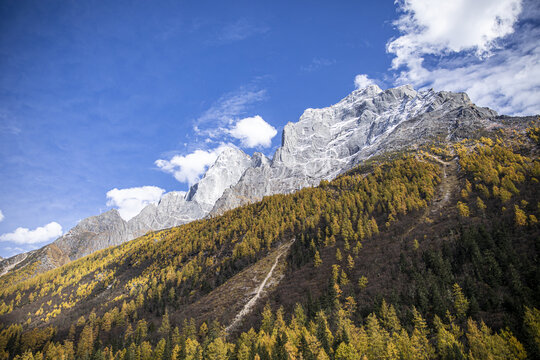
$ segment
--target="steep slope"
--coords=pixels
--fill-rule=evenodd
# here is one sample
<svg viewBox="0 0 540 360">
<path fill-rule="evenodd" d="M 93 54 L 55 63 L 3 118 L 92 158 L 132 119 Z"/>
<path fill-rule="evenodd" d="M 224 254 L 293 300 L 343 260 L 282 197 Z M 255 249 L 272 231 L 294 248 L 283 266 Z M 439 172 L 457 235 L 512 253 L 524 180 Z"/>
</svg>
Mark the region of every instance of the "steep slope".
<svg viewBox="0 0 540 360">
<path fill-rule="evenodd" d="M 417 151 L 372 158 L 334 180 L 287 195 L 275 195 L 211 219 L 195 221 L 177 228 L 150 234 L 117 247 L 107 249 L 16 285 L 1 284 L 0 322 L 6 326 L 0 333 L 0 350 L 16 354 L 28 349 L 42 351 L 51 359 L 60 350 L 80 358 L 105 355 L 122 360 L 140 352 L 156 358 L 213 358 L 217 351 L 223 359 L 252 358 L 325 357 L 333 359 L 384 358 L 389 350 L 398 358 L 439 358 L 474 357 L 515 358 L 536 357 L 533 323 L 540 321 L 538 276 L 539 196 L 540 163 L 536 145 L 509 128 L 503 138 L 501 132 L 491 133 L 492 138 L 422 148 Z M 227 340 L 221 326 L 212 320 L 220 320 L 231 331 Z M 482 321 L 495 330 L 510 328 L 493 333 Z M 238 334 L 253 327 L 259 330 Z M 243 311 L 248 303 L 252 311 Z"/>
<path fill-rule="evenodd" d="M 252 159 L 241 150 L 231 147 L 221 152 L 213 166 L 207 171 L 201 181 L 194 185 L 185 199 L 189 201 L 194 201 L 200 204 L 204 212 L 207 213 L 211 210 L 215 203 L 222 195 L 225 190 L 232 185 L 236 184 L 241 176 L 247 168 L 252 166 Z"/>
<path fill-rule="evenodd" d="M 117 245 L 143 235 L 149 231 L 160 230 L 176 226 L 202 218 L 208 213 L 225 189 L 236 183 L 247 167 L 256 167 L 268 161 L 262 154 L 254 154 L 253 159 L 237 148 L 229 147 L 224 149 L 215 162 L 200 181 L 191 187 L 189 192 L 170 192 L 165 194 L 157 204 L 149 204 L 136 216 L 127 222 L 121 218 L 117 210 L 113 209 L 102 214 L 84 219 L 78 224 L 61 237 L 43 248 L 0 261 L 0 267 L 1 275 L 16 269 L 25 274 L 21 279 L 43 272 L 107 247 Z"/>
<path fill-rule="evenodd" d="M 503 126 L 495 111 L 475 106 L 464 93 L 425 91 L 417 92 L 409 85 L 383 91 L 375 85 L 353 92 L 335 105 L 321 109 L 307 109 L 297 123 L 290 123 L 285 126 L 282 137 L 282 144 L 271 161 L 259 152 L 250 157 L 238 149 L 231 147 L 222 152 L 200 181 L 191 187 L 187 194 L 172 192 L 165 195 L 159 204 L 150 204 L 126 224 L 118 216 L 114 219 L 107 215 L 88 218 L 95 228 L 84 227 L 84 231 L 75 228 L 57 242 L 56 259 L 50 258 L 46 247 L 25 257 L 25 261 L 20 261 L 21 257 L 0 261 L 0 269 L 13 271 L 26 267 L 28 276 L 75 259 L 108 246 L 119 244 L 151 231 L 180 225 L 210 215 L 215 215 L 244 204 L 259 200 L 264 196 L 280 193 L 289 193 L 307 186 L 314 186 L 324 179 L 332 179 L 373 155 L 415 147 L 436 139 L 455 140 L 471 136 L 478 136 L 482 130 Z"/>
<path fill-rule="evenodd" d="M 54 242 L 63 253 L 70 259 L 75 259 L 87 255 L 100 249 L 119 244 L 118 239 L 126 240 L 129 236 L 126 222 L 121 218 L 119 213 L 115 208 L 98 216 L 90 217 L 82 220 L 76 226 Z"/>
</svg>

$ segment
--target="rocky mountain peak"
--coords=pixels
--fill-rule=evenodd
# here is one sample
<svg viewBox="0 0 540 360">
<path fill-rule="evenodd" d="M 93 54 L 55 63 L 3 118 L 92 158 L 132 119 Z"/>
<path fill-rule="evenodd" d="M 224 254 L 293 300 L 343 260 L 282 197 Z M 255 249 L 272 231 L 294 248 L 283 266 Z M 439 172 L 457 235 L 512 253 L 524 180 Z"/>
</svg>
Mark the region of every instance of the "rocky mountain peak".
<svg viewBox="0 0 540 360">
<path fill-rule="evenodd" d="M 226 189 L 232 185 L 236 184 L 246 169 L 251 166 L 251 158 L 238 148 L 228 147 L 220 153 L 215 162 L 206 172 L 202 179 L 196 184 L 191 187 L 186 199 L 188 201 L 193 201 L 198 203 L 205 212 L 209 212 L 216 202 Z"/>
<path fill-rule="evenodd" d="M 116 225 L 116 224 L 125 222 L 121 217 L 117 209 L 112 209 L 98 215 L 89 217 L 81 220 L 77 225 L 66 233 L 66 235 L 76 234 L 81 231 L 89 231 L 98 232 L 105 231 Z"/>
<path fill-rule="evenodd" d="M 278 148 L 268 168 L 248 169 L 237 184 L 225 192 L 222 198 L 218 200 L 212 212 L 216 214 L 250 201 L 258 200 L 264 196 L 276 193 L 285 193 L 299 189 L 305 186 L 316 185 L 323 179 L 330 179 L 349 169 L 362 160 L 385 151 L 393 151 L 424 143 L 437 138 L 450 138 L 473 134 L 477 129 L 488 126 L 491 119 L 498 115 L 493 111 L 475 106 L 465 93 L 437 92 L 432 89 L 424 91 L 417 91 L 409 85 L 383 90 L 374 84 L 363 89 L 357 89 L 334 105 L 319 109 L 306 109 L 297 123 L 289 122 L 284 128 L 282 138 L 282 146 Z"/>
<path fill-rule="evenodd" d="M 255 167 L 254 168 L 263 166 L 271 164 L 270 163 L 270 161 L 267 156 L 259 152 L 255 152 L 252 157 L 251 160 L 251 167 Z"/>
<path fill-rule="evenodd" d="M 323 179 L 331 179 L 354 166 L 364 159 L 388 151 L 396 151 L 437 139 L 454 140 L 476 134 L 480 129 L 494 126 L 497 113 L 489 109 L 475 106 L 466 93 L 438 92 L 433 90 L 417 91 L 409 85 L 383 90 L 375 84 L 352 92 L 336 104 L 320 109 L 306 109 L 297 122 L 290 122 L 284 127 L 281 144 L 270 161 L 263 153 L 256 152 L 251 157 L 232 145 L 224 148 L 202 178 L 186 192 L 170 192 L 164 195 L 158 204 L 150 204 L 128 222 L 123 221 L 116 209 L 85 219 L 54 243 L 72 260 L 104 247 L 118 244 L 144 234 L 151 230 L 158 230 L 183 224 L 209 215 L 214 215 L 243 204 L 258 200 L 267 195 L 292 192 L 306 186 L 315 186 Z"/>
</svg>

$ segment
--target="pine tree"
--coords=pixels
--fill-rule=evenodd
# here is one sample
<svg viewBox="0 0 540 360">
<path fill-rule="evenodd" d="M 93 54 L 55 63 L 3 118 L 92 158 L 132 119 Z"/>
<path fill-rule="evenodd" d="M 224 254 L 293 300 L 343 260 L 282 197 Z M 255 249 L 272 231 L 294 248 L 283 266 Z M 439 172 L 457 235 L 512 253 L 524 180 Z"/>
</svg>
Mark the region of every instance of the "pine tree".
<svg viewBox="0 0 540 360">
<path fill-rule="evenodd" d="M 83 329 L 79 337 L 77 348 L 77 355 L 79 359 L 90 359 L 93 350 L 94 340 L 93 328 L 91 324 L 87 324 Z"/>
<path fill-rule="evenodd" d="M 525 226 L 527 223 L 527 216 L 525 212 L 517 205 L 514 206 L 515 210 L 515 221 L 516 225 L 521 226 Z"/>
<path fill-rule="evenodd" d="M 172 351 L 171 360 L 180 360 L 181 358 L 181 352 L 180 347 L 178 344 L 174 346 Z"/>
<path fill-rule="evenodd" d="M 226 344 L 221 338 L 217 338 L 211 343 L 210 343 L 208 347 L 205 355 L 205 359 L 214 360 L 227 360 L 228 358 L 227 353 L 228 349 Z"/>
<path fill-rule="evenodd" d="M 354 268 L 355 264 L 354 260 L 350 254 L 349 254 L 347 258 L 347 266 L 351 271 Z"/>
<path fill-rule="evenodd" d="M 170 325 L 168 313 L 168 310 L 166 310 L 165 313 L 162 318 L 162 322 L 160 327 L 158 331 L 159 331 L 160 335 L 164 337 L 168 336 L 170 331 Z"/>
<path fill-rule="evenodd" d="M 360 289 L 365 289 L 367 287 L 368 281 L 367 277 L 363 275 L 364 276 L 361 276 L 358 282 L 358 285 Z"/>
<path fill-rule="evenodd" d="M 469 217 L 470 212 L 468 206 L 464 203 L 460 201 L 458 201 L 457 206 L 458 212 L 461 217 Z"/>
<path fill-rule="evenodd" d="M 525 311 L 523 321 L 529 347 L 534 355 L 538 358 L 540 355 L 540 310 L 533 308 L 525 307 Z"/>
<path fill-rule="evenodd" d="M 342 256 L 341 252 L 339 248 L 336 249 L 336 254 L 335 256 L 337 261 L 340 262 L 342 261 Z"/>
<path fill-rule="evenodd" d="M 320 256 L 318 249 L 315 253 L 314 258 L 314 266 L 316 267 L 320 267 L 318 266 L 322 265 L 322 260 Z"/>
<path fill-rule="evenodd" d="M 341 342 L 336 350 L 335 355 L 335 360 L 356 360 L 360 357 L 359 356 L 354 347 L 344 342 Z"/>
<path fill-rule="evenodd" d="M 465 296 L 464 295 L 460 286 L 456 283 L 453 286 L 453 293 L 452 291 L 454 302 L 454 307 L 456 311 L 457 316 L 461 319 L 465 318 L 466 315 L 469 307 L 469 302 Z"/>
<path fill-rule="evenodd" d="M 316 319 L 316 330 L 317 338 L 319 341 L 326 354 L 330 353 L 330 349 L 333 342 L 333 337 L 332 333 L 329 328 L 327 318 L 323 311 L 318 311 Z"/>
<path fill-rule="evenodd" d="M 267 302 L 263 310 L 262 317 L 261 329 L 267 333 L 265 334 L 272 334 L 272 332 L 274 325 L 274 317 L 270 306 Z"/>
</svg>

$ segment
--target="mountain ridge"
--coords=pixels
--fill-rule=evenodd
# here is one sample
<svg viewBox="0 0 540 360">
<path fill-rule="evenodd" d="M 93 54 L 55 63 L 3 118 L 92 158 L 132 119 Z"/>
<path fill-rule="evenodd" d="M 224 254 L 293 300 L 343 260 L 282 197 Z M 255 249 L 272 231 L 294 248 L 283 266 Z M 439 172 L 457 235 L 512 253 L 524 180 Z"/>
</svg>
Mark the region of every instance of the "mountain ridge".
<svg viewBox="0 0 540 360">
<path fill-rule="evenodd" d="M 28 253 L 24 258 L 20 256 L 0 261 L 0 273 L 6 273 L 6 268 L 15 269 L 40 261 L 39 271 L 46 271 L 58 263 L 62 264 L 106 247 L 119 244 L 142 235 L 149 231 L 164 229 L 209 216 L 215 216 L 235 207 L 259 200 L 264 196 L 280 193 L 289 193 L 307 186 L 317 185 L 321 180 L 330 180 L 356 165 L 362 160 L 386 151 L 397 151 L 413 145 L 418 146 L 437 137 L 455 138 L 468 136 L 483 128 L 500 125 L 495 119 L 497 115 L 494 111 L 474 105 L 465 93 L 425 91 L 416 91 L 410 85 L 384 90 L 375 85 L 354 91 L 336 104 L 320 109 L 307 108 L 296 123 L 289 122 L 283 129 L 282 143 L 271 160 L 257 152 L 251 157 L 238 148 L 227 147 L 199 181 L 186 192 L 167 192 L 157 204 L 149 204 L 137 215 L 127 222 L 109 212 L 88 218 L 93 220 L 94 227 L 81 231 L 77 231 L 79 224 L 55 241 L 63 255 L 56 259 L 47 259 L 49 252 L 39 249 Z"/>
<path fill-rule="evenodd" d="M 28 350 L 54 360 L 56 351 L 75 352 L 78 359 L 104 353 L 110 358 L 129 359 L 140 351 L 158 358 L 211 358 L 217 345 L 224 359 L 248 359 L 256 354 L 265 359 L 294 357 L 335 359 L 384 358 L 388 348 L 399 358 L 448 358 L 450 354 L 480 358 L 487 352 L 503 358 L 536 358 L 535 338 L 528 335 L 540 317 L 538 309 L 537 257 L 538 235 L 538 179 L 540 172 L 537 143 L 539 127 L 529 131 L 513 126 L 490 132 L 487 137 L 449 143 L 427 144 L 417 149 L 374 156 L 333 180 L 289 194 L 277 194 L 216 216 L 158 232 L 98 252 L 18 284 L 0 277 L 0 323 L 7 325 L 0 333 L 0 348 L 12 356 Z M 351 356 L 344 357 L 344 347 Z"/>
</svg>

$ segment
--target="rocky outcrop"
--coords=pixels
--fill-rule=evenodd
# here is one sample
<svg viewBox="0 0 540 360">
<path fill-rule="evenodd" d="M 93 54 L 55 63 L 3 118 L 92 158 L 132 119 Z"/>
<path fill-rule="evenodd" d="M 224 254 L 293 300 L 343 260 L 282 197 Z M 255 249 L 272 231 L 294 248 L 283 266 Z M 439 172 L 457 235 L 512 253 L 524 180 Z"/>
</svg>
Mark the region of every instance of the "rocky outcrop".
<svg viewBox="0 0 540 360">
<path fill-rule="evenodd" d="M 423 144 L 436 138 L 455 139 L 469 136 L 479 129 L 487 127 L 497 115 L 493 110 L 475 106 L 465 93 L 437 92 L 432 90 L 417 92 L 410 86 L 404 86 L 384 91 L 375 85 L 355 91 L 333 106 L 321 109 L 307 109 L 296 123 L 288 123 L 283 130 L 282 145 L 276 152 L 271 163 L 255 168 L 248 169 L 237 184 L 224 192 L 223 196 L 218 200 L 211 214 L 218 214 L 224 211 L 246 203 L 258 200 L 267 195 L 291 192 L 306 186 L 317 185 L 322 179 L 331 179 L 354 166 L 362 160 L 387 151 L 394 151 Z"/>
<path fill-rule="evenodd" d="M 277 149 L 272 160 L 259 152 L 250 157 L 239 149 L 230 147 L 223 150 L 201 180 L 190 188 L 188 192 L 171 192 L 164 195 L 159 203 L 146 206 L 138 215 L 126 222 L 115 209 L 102 214 L 85 219 L 52 244 L 23 257 L 23 253 L 0 262 L 0 272 L 15 268 L 33 262 L 29 259 L 39 259 L 42 269 L 50 268 L 93 252 L 140 236 L 151 230 L 158 230 L 180 225 L 210 215 L 215 215 L 238 206 L 258 200 L 267 195 L 292 192 L 306 186 L 314 186 L 324 179 L 331 179 L 367 158 L 388 151 L 396 151 L 437 139 L 453 140 L 468 137 L 482 129 L 500 125 L 496 113 L 489 109 L 475 106 L 465 93 L 416 91 L 409 85 L 383 91 L 375 85 L 353 92 L 336 104 L 323 109 L 307 109 L 296 123 L 288 123 L 283 130 L 281 147 Z M 48 259 L 53 253 L 56 259 Z M 55 249 L 47 249 L 54 244 Z"/>
<path fill-rule="evenodd" d="M 270 162 L 264 155 L 257 153 L 251 158 L 239 149 L 232 147 L 227 147 L 220 154 L 201 180 L 190 188 L 189 192 L 170 192 L 165 194 L 157 204 L 149 204 L 137 215 L 128 221 L 124 221 L 116 209 L 81 220 L 77 225 L 52 243 L 47 245 L 40 249 L 19 255 L 0 261 L 0 275 L 11 270 L 27 266 L 36 265 L 36 272 L 42 272 L 92 253 L 98 250 L 117 245 L 145 234 L 150 231 L 163 229 L 181 225 L 206 216 L 213 207 L 215 203 L 223 194 L 224 190 L 237 183 L 247 168 L 261 166 Z"/>
</svg>

